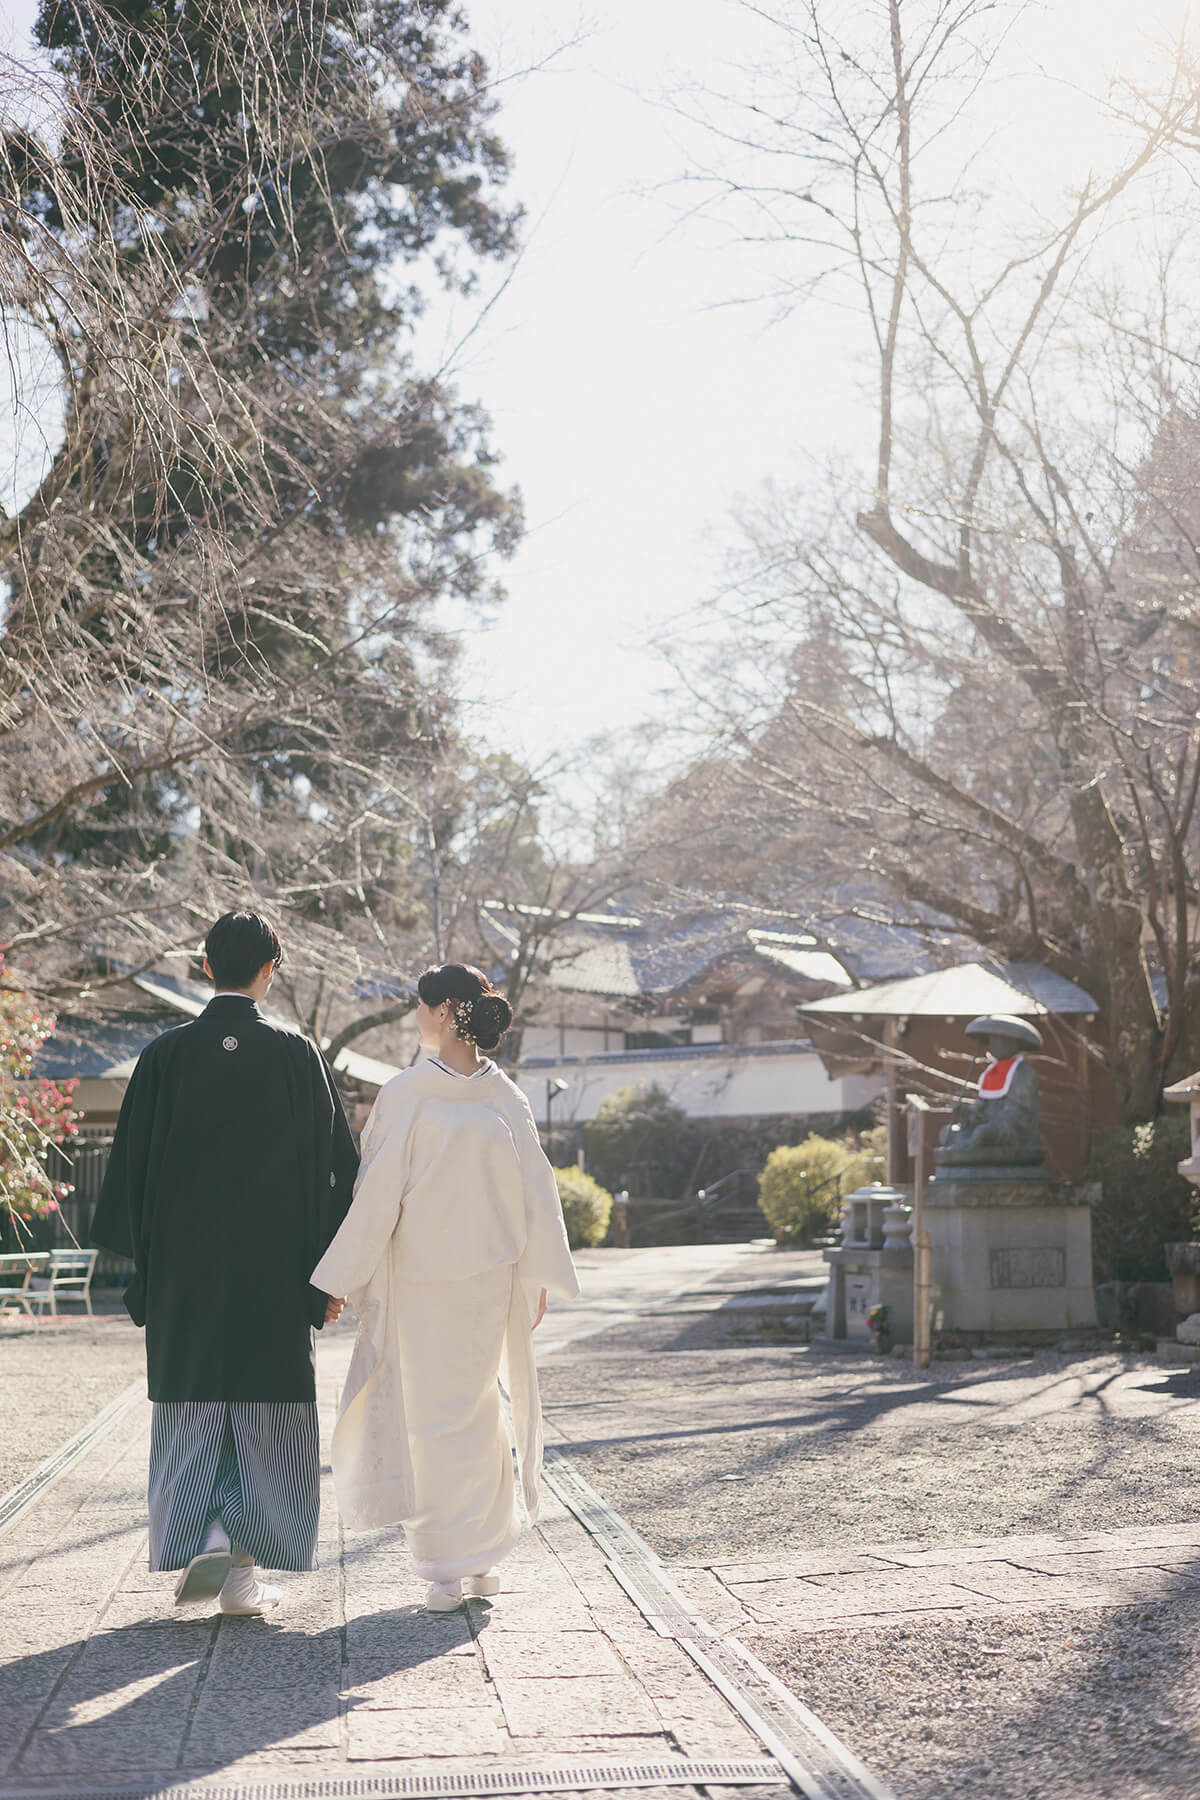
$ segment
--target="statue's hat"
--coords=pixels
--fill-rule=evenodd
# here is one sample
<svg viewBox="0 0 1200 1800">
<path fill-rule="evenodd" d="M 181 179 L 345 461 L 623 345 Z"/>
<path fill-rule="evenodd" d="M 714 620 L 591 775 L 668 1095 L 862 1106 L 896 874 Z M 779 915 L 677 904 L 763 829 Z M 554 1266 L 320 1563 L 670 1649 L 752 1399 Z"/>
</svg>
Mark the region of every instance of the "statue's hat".
<svg viewBox="0 0 1200 1800">
<path fill-rule="evenodd" d="M 1004 1037 L 1029 1050 L 1041 1050 L 1043 1043 L 1042 1035 L 1029 1021 L 1016 1015 L 994 1014 L 976 1018 L 966 1025 L 965 1032 L 969 1037 Z"/>
</svg>

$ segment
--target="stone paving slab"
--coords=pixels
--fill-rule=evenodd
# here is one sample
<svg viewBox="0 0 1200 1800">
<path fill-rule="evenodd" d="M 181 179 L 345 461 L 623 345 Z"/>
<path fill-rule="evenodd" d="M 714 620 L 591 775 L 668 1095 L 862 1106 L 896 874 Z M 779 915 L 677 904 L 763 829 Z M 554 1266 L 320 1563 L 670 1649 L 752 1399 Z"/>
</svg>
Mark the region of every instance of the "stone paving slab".
<svg viewBox="0 0 1200 1800">
<path fill-rule="evenodd" d="M 623 1672 L 623 1666 L 615 1650 L 606 1637 L 594 1630 L 565 1630 L 550 1637 L 526 1632 L 499 1632 L 490 1629 L 480 1635 L 479 1643 L 489 1676 L 496 1682 L 528 1677 L 531 1669 L 536 1669 L 539 1678 L 619 1678 Z"/>
<path fill-rule="evenodd" d="M 342 1538 L 328 1469 L 323 1470 L 321 1568 L 311 1575 L 277 1576 L 285 1601 L 269 1619 L 222 1618 L 211 1604 L 178 1612 L 171 1600 L 172 1579 L 146 1571 L 145 1485 L 150 1407 L 141 1404 L 0 1538 L 0 1599 L 6 1623 L 0 1646 L 0 1794 L 22 1788 L 58 1789 L 211 1780 L 332 1779 L 382 1772 L 574 1765 L 584 1759 L 643 1761 L 692 1755 L 763 1756 L 764 1748 L 676 1643 L 660 1637 L 636 1609 L 581 1526 L 549 1493 L 540 1530 L 528 1533 L 505 1566 L 505 1593 L 452 1614 L 429 1614 L 398 1531 Z M 319 1385 L 325 1443 L 351 1340 L 347 1333 L 320 1348 Z M 713 1581 L 730 1612 L 728 1589 Z"/>
<path fill-rule="evenodd" d="M 724 1615 L 732 1620 L 730 1603 L 742 1611 L 742 1626 L 800 1631 L 871 1627 L 906 1617 L 960 1616 L 967 1612 L 1016 1613 L 1059 1606 L 1071 1608 L 1152 1604 L 1195 1593 L 1200 1585 L 1200 1524 L 1191 1522 L 1072 1534 L 1040 1533 L 951 1544 L 871 1544 L 855 1552 L 832 1550 L 796 1553 L 773 1561 L 676 1565 L 674 1579 L 707 1618 L 723 1616 L 717 1590 L 728 1595 Z"/>
<path fill-rule="evenodd" d="M 662 1720 L 649 1698 L 643 1694 L 634 1678 L 620 1674 L 593 1679 L 547 1676 L 501 1676 L 494 1681 L 512 1736 L 559 1740 L 591 1734 L 613 1739 L 616 1754 L 622 1754 L 621 1738 L 650 1735 L 662 1728 Z"/>
<path fill-rule="evenodd" d="M 1019 1567 L 1053 1576 L 1104 1571 L 1130 1572 L 1154 1569 L 1168 1571 L 1178 1581 L 1200 1581 L 1200 1549 L 1190 1549 L 1184 1546 L 1156 1546 L 1134 1545 L 1122 1550 L 1099 1549 L 1080 1554 L 1061 1552 L 1044 1556 L 1020 1555 Z"/>
</svg>

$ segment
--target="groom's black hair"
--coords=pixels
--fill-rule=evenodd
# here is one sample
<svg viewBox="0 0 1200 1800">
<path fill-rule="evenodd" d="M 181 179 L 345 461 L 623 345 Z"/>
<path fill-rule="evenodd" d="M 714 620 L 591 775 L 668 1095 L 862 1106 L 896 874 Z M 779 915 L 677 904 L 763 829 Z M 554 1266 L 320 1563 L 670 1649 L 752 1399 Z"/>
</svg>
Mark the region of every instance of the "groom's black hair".
<svg viewBox="0 0 1200 1800">
<path fill-rule="evenodd" d="M 277 966 L 282 962 L 283 954 L 281 942 L 273 926 L 259 914 L 247 910 L 224 914 L 210 929 L 205 942 L 205 951 L 216 989 L 246 989 L 267 962 L 272 962 Z"/>
</svg>

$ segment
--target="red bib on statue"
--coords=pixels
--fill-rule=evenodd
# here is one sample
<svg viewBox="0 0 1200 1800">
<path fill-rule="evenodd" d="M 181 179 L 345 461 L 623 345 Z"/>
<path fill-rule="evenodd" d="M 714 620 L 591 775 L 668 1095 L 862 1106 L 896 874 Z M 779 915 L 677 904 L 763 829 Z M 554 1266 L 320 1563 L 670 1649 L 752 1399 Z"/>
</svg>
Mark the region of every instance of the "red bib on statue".
<svg viewBox="0 0 1200 1800">
<path fill-rule="evenodd" d="M 1008 1093 L 1016 1068 L 1024 1059 L 1022 1055 L 1017 1055 L 1007 1059 L 994 1061 L 986 1068 L 980 1077 L 977 1090 L 981 1096 L 991 1098 L 1002 1097 Z"/>
</svg>

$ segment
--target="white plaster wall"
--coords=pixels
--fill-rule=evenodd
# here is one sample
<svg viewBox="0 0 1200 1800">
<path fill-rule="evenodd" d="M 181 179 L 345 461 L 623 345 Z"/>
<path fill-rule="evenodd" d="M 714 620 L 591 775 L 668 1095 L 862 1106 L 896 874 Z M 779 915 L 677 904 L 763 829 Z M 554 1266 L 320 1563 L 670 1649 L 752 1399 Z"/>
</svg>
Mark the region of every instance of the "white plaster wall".
<svg viewBox="0 0 1200 1800">
<path fill-rule="evenodd" d="M 605 1035 L 602 1028 L 566 1027 L 563 1033 L 557 1025 L 541 1023 L 525 1028 L 521 1048 L 525 1057 L 557 1057 L 561 1054 L 572 1056 L 589 1056 L 602 1052 L 605 1047 Z M 623 1042 L 623 1032 L 610 1028 L 608 1041 L 612 1050 L 621 1049 Z"/>
<path fill-rule="evenodd" d="M 815 1051 L 801 1049 L 764 1056 L 714 1055 L 657 1058 L 651 1053 L 606 1057 L 602 1060 L 545 1063 L 531 1069 L 522 1064 L 513 1075 L 528 1096 L 539 1124 L 546 1118 L 546 1080 L 563 1079 L 568 1087 L 553 1101 L 553 1118 L 557 1123 L 584 1122 L 594 1117 L 604 1099 L 639 1082 L 663 1088 L 690 1116 L 707 1118 L 836 1113 L 856 1110 L 868 1105 L 884 1091 L 882 1082 L 859 1075 L 831 1081 Z"/>
<path fill-rule="evenodd" d="M 568 1056 L 591 1056 L 603 1051 L 605 1046 L 604 1033 L 602 1029 L 575 1027 L 566 1027 L 561 1049 Z M 622 1034 L 614 1030 L 609 1033 L 609 1044 L 615 1050 L 622 1047 Z M 549 1054 L 557 1054 L 560 1047 L 557 1043 Z"/>
</svg>

